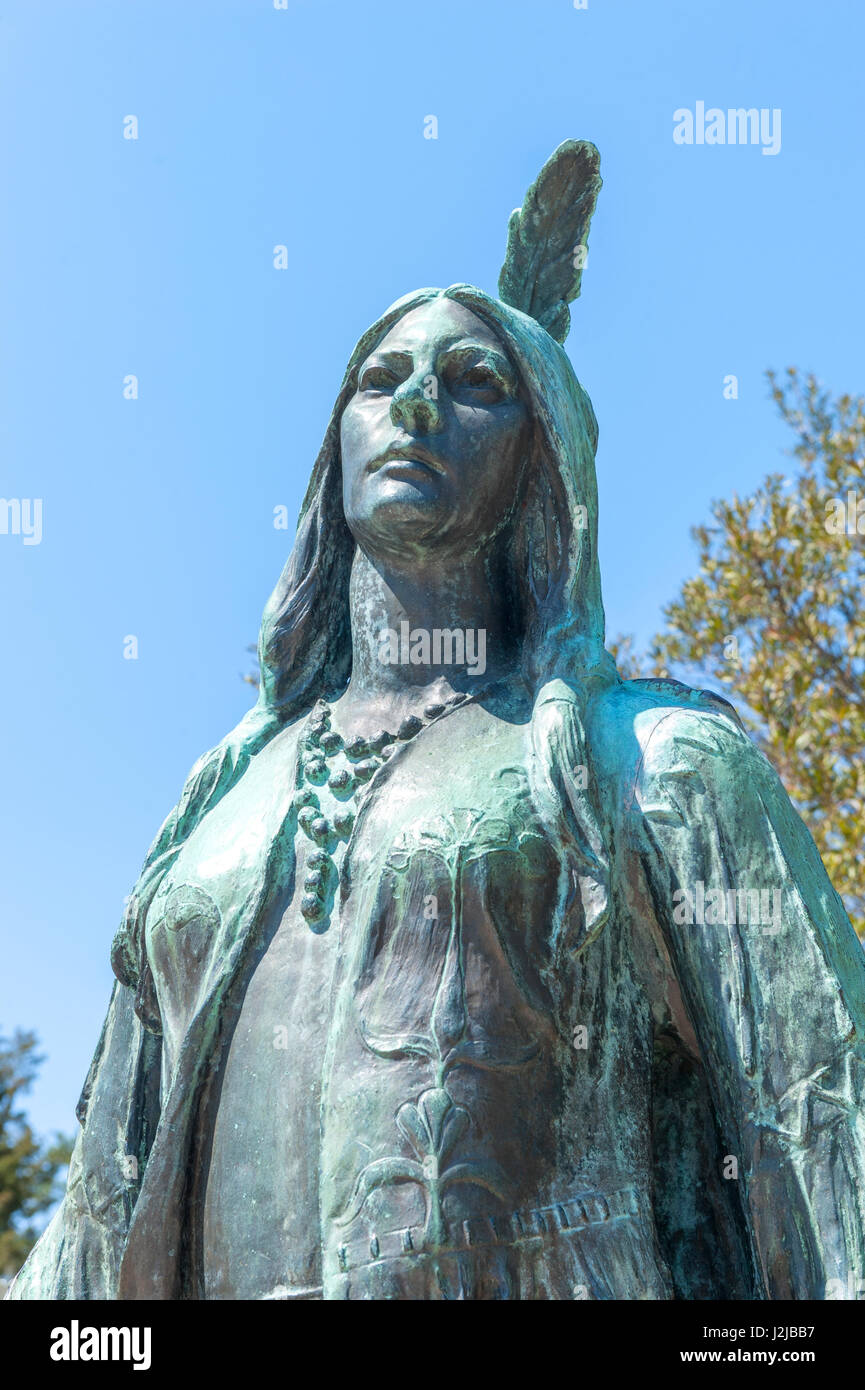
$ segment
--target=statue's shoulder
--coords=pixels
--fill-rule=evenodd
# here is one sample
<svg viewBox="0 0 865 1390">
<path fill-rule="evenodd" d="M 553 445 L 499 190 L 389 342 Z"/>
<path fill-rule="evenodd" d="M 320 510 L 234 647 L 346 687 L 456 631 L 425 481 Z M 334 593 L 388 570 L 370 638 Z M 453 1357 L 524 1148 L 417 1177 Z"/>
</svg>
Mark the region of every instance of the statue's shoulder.
<svg viewBox="0 0 865 1390">
<path fill-rule="evenodd" d="M 286 787 L 293 788 L 297 745 L 303 729 L 302 717 L 274 730 L 270 727 L 259 734 L 254 725 L 245 728 L 243 723 L 193 768 L 179 805 L 173 814 L 182 822 L 186 802 L 198 803 L 194 821 L 187 825 L 181 839 L 185 855 L 189 848 L 223 834 L 233 835 L 238 822 L 246 818 L 255 819 L 267 814 L 269 807 L 280 805 Z"/>
<path fill-rule="evenodd" d="M 601 779 L 609 786 L 615 785 L 628 797 L 639 780 L 665 774 L 670 768 L 697 765 L 731 768 L 766 761 L 750 739 L 733 705 L 717 692 L 690 687 L 673 679 L 637 679 L 622 681 L 606 690 L 594 703 L 590 727 L 591 746 L 595 752 Z"/>
<path fill-rule="evenodd" d="M 668 724 L 670 733 L 680 730 L 694 729 L 715 724 L 719 719 L 744 734 L 744 726 L 734 706 L 724 697 L 714 690 L 692 687 L 671 678 L 640 678 L 621 682 L 618 689 L 620 697 L 631 712 L 635 729 L 641 738 L 646 738 L 650 730 L 654 732 L 662 723 Z"/>
<path fill-rule="evenodd" d="M 243 806 L 251 808 L 268 805 L 281 799 L 283 787 L 290 784 L 293 788 L 298 744 L 305 728 L 304 715 L 285 724 L 269 737 L 249 759 L 242 773 L 215 807 L 220 819 L 232 820 L 240 814 Z"/>
</svg>

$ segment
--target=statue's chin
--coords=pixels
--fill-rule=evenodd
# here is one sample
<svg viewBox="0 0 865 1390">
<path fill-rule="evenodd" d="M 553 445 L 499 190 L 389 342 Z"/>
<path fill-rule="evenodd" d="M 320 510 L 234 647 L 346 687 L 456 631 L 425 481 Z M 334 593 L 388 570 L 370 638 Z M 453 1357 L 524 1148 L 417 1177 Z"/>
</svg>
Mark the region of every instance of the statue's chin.
<svg viewBox="0 0 865 1390">
<path fill-rule="evenodd" d="M 400 480 L 389 480 L 379 493 L 373 505 L 367 508 L 362 516 L 346 518 L 355 536 L 373 543 L 377 540 L 390 549 L 403 537 L 407 543 L 415 543 L 429 537 L 442 536 L 453 509 L 429 485 Z"/>
</svg>

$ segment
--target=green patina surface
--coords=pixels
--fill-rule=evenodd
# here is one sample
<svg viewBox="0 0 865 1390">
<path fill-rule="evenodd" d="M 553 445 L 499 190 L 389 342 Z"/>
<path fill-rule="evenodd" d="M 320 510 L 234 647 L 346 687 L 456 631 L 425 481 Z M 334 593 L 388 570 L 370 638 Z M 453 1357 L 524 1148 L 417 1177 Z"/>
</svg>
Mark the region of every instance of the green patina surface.
<svg viewBox="0 0 865 1390">
<path fill-rule="evenodd" d="M 351 357 L 312 476 L 292 553 L 261 622 L 259 701 L 242 723 L 196 765 L 149 853 L 113 949 L 117 984 L 79 1107 L 81 1126 L 64 1203 L 11 1289 L 12 1298 L 287 1299 L 795 1299 L 855 1297 L 865 1273 L 865 957 L 811 840 L 775 774 L 723 699 L 667 681 L 621 681 L 605 648 L 597 548 L 596 419 L 563 349 L 600 182 L 595 147 L 569 141 L 553 155 L 512 220 L 497 299 L 468 284 L 407 294 L 366 332 Z"/>
</svg>

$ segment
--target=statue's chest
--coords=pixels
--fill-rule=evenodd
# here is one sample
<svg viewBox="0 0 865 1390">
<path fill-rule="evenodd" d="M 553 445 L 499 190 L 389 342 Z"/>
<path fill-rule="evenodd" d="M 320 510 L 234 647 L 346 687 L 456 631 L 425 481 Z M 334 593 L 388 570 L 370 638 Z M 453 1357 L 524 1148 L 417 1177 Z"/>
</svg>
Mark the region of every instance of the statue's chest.
<svg viewBox="0 0 865 1390">
<path fill-rule="evenodd" d="M 437 969 L 456 932 L 466 962 L 486 971 L 491 960 L 524 962 L 523 983 L 537 979 L 548 950 L 547 934 L 561 887 L 561 863 L 531 794 L 526 727 L 496 719 L 474 706 L 427 729 L 412 742 L 396 748 L 388 764 L 348 796 L 331 766 L 305 776 L 312 755 L 303 743 L 272 766 L 260 765 L 257 778 L 229 795 L 181 855 L 160 889 L 148 918 L 148 949 L 159 991 L 168 1059 L 175 1055 L 191 1017 L 228 952 L 245 945 L 231 935 L 245 900 L 259 892 L 261 880 L 279 870 L 285 888 L 253 928 L 254 940 L 244 947 L 249 963 L 235 992 L 241 1024 L 254 1005 L 259 1041 L 265 1017 L 275 1051 L 292 1048 L 291 1028 L 309 1032 L 329 996 L 334 966 L 361 979 L 381 952 L 417 971 Z M 285 791 L 275 798 L 273 783 L 281 783 Z M 275 834 L 283 837 L 275 859 Z"/>
<path fill-rule="evenodd" d="M 452 1013 L 454 1028 L 468 1024 L 462 1012 L 467 999 L 477 1020 L 492 1009 L 513 1018 L 527 1002 L 541 1006 L 543 969 L 549 958 L 549 933 L 561 887 L 561 860 L 533 801 L 522 730 L 503 726 L 483 730 L 471 744 L 449 736 L 444 727 L 407 749 L 403 765 L 393 767 L 386 787 L 360 811 L 357 828 L 342 868 L 338 988 L 365 997 L 371 1010 L 387 1027 L 403 1028 L 437 1005 L 438 1015 Z M 442 991 L 452 987 L 461 997 L 444 1007 Z M 491 1030 L 501 1025 L 490 1016 L 481 1026 Z"/>
<path fill-rule="evenodd" d="M 250 952 L 248 964 L 226 1014 L 226 1038 L 212 1140 L 203 1232 L 206 1281 L 210 1297 L 257 1297 L 282 1285 L 301 1290 L 320 1283 L 319 1191 L 322 1082 L 342 988 L 349 988 L 374 1034 L 418 1028 L 445 1048 L 461 1036 L 472 1052 L 493 1048 L 489 1060 L 513 1065 L 546 1034 L 549 1004 L 539 979 L 560 879 L 560 861 L 535 808 L 530 787 L 525 730 L 468 709 L 398 749 L 358 796 L 347 798 L 316 772 L 314 801 L 303 796 L 311 784 L 300 775 L 294 810 L 313 809 L 285 844 L 295 866 L 283 900 Z M 196 847 L 193 876 L 179 860 L 165 910 L 155 919 L 151 948 L 159 956 L 163 1003 L 181 1035 L 184 1004 L 200 995 L 200 977 L 213 968 L 204 943 L 213 942 L 220 880 L 201 873 L 204 865 L 222 866 L 225 855 L 208 841 Z M 242 809 L 250 824 L 262 818 L 250 801 L 250 787 Z M 238 822 L 226 797 L 226 824 Z"/>
</svg>

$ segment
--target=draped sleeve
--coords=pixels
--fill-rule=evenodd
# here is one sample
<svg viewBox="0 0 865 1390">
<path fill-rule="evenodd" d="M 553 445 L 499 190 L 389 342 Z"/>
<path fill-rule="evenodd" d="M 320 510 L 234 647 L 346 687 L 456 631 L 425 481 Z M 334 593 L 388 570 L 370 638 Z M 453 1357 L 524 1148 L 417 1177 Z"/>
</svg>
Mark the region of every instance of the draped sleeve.
<svg viewBox="0 0 865 1390">
<path fill-rule="evenodd" d="M 720 712 L 677 708 L 641 713 L 634 724 L 642 750 L 630 804 L 650 899 L 704 1060 L 725 1152 L 723 1178 L 738 1184 L 751 1243 L 757 1286 L 768 1299 L 855 1298 L 865 1269 L 865 955 L 812 840 L 768 762 L 732 718 Z"/>
<path fill-rule="evenodd" d="M 8 1299 L 75 1300 L 116 1298 L 118 1273 L 132 1214 L 158 1119 L 161 1040 L 145 1030 L 134 1010 L 134 991 L 117 982 L 114 986 L 107 1015 L 77 1110 L 81 1126 L 71 1155 L 66 1196 L 7 1292 Z"/>
</svg>

